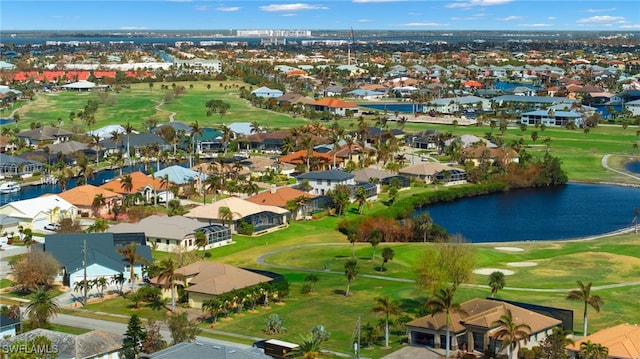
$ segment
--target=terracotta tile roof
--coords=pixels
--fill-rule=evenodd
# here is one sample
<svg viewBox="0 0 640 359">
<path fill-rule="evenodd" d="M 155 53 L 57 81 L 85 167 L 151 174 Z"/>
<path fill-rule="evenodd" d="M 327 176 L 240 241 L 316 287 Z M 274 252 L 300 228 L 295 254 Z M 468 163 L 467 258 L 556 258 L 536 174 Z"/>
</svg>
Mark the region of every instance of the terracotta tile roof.
<svg viewBox="0 0 640 359">
<path fill-rule="evenodd" d="M 327 107 L 332 108 L 355 108 L 359 107 L 357 103 L 353 102 L 344 101 L 338 98 L 334 98 L 326 97 L 315 102 L 314 105 Z"/>
<path fill-rule="evenodd" d="M 268 190 L 251 197 L 244 199 L 246 200 L 258 204 L 276 206 L 284 208 L 289 200 L 301 197 L 314 198 L 315 196 L 305 192 L 289 187 L 280 187 L 280 188 Z"/>
<path fill-rule="evenodd" d="M 286 155 L 281 157 L 280 156 L 280 161 L 284 163 L 299 164 L 306 164 L 306 160 L 307 152 L 306 150 L 301 150 Z M 310 158 L 318 158 L 321 163 L 328 163 L 333 161 L 333 157 L 329 154 L 313 151 Z M 342 160 L 339 158 L 337 158 L 337 162 Z"/>
<path fill-rule="evenodd" d="M 484 146 L 478 146 L 476 147 L 470 147 L 463 149 L 463 153 L 468 157 L 477 159 L 481 158 L 485 150 L 489 150 L 489 158 L 515 158 L 520 156 L 516 151 L 512 149 L 508 149 L 506 152 L 499 148 L 491 148 Z"/>
<path fill-rule="evenodd" d="M 139 171 L 129 174 L 132 179 L 132 190 L 130 193 L 136 193 L 141 191 L 148 185 L 158 190 L 166 188 L 161 179 L 156 178 L 154 179 L 148 176 L 142 172 Z M 125 176 L 121 176 L 114 179 L 100 186 L 100 188 L 123 194 L 129 193 L 125 191 L 122 187 L 122 178 Z"/>
<path fill-rule="evenodd" d="M 627 358 L 631 359 L 640 358 L 640 326 L 636 324 L 621 324 L 616 326 L 599 331 L 593 334 L 575 341 L 573 345 L 566 346 L 566 349 L 575 351 L 579 350 L 582 343 L 590 340 L 591 342 L 600 344 L 608 348 L 608 358 Z"/>
<path fill-rule="evenodd" d="M 62 198 L 68 202 L 76 206 L 87 207 L 91 207 L 94 199 L 96 195 L 101 194 L 106 200 L 114 198 L 122 198 L 122 195 L 106 189 L 97 187 L 92 185 L 82 185 L 73 188 L 69 190 L 59 193 L 58 196 Z"/>
</svg>

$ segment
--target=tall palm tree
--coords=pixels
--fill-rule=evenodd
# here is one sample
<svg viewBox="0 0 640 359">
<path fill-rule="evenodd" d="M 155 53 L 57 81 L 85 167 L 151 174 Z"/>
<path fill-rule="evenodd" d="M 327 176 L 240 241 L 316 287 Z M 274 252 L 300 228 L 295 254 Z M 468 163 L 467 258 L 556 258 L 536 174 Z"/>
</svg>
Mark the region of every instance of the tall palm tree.
<svg viewBox="0 0 640 359">
<path fill-rule="evenodd" d="M 593 283 L 589 282 L 585 284 L 579 280 L 577 282 L 579 288 L 569 292 L 567 299 L 572 300 L 578 300 L 584 302 L 584 311 L 583 316 L 584 320 L 583 335 L 587 336 L 587 330 L 588 318 L 587 314 L 588 306 L 590 306 L 598 312 L 600 311 L 600 309 L 604 304 L 604 302 L 600 296 L 595 295 L 591 295 L 591 287 Z"/>
<path fill-rule="evenodd" d="M 31 302 L 26 309 L 26 314 L 32 324 L 32 329 L 47 327 L 49 318 L 56 315 L 60 310 L 60 308 L 48 291 L 46 287 L 40 287 L 34 294 L 34 296 Z"/>
<path fill-rule="evenodd" d="M 94 197 L 92 201 L 91 207 L 94 213 L 95 218 L 99 215 L 100 209 L 104 207 L 106 204 L 106 199 L 103 195 L 102 193 L 97 193 Z"/>
<path fill-rule="evenodd" d="M 135 129 L 128 119 L 127 121 L 123 127 L 127 136 L 127 153 L 126 158 L 129 158 L 131 154 L 130 151 L 130 134 L 136 131 L 135 130 Z"/>
<path fill-rule="evenodd" d="M 208 239 L 206 235 L 202 229 L 198 230 L 194 233 L 194 237 L 196 246 L 202 248 L 203 253 L 202 251 L 203 259 L 205 256 L 205 249 L 208 243 Z"/>
<path fill-rule="evenodd" d="M 507 309 L 507 312 L 496 321 L 492 323 L 500 328 L 495 334 L 496 338 L 501 340 L 502 343 L 499 350 L 501 351 L 507 348 L 509 349 L 509 358 L 513 359 L 513 353 L 517 348 L 519 349 L 521 341 L 527 344 L 531 331 L 531 327 L 526 324 L 516 324 L 514 321 L 511 310 Z"/>
<path fill-rule="evenodd" d="M 496 293 L 499 291 L 497 290 L 503 289 L 506 283 L 504 273 L 500 271 L 495 271 L 490 274 L 489 279 L 489 285 L 491 289 L 491 297 L 494 298 Z"/>
<path fill-rule="evenodd" d="M 431 315 L 433 316 L 440 313 L 445 313 L 446 340 L 446 344 L 445 346 L 446 350 L 445 358 L 449 358 L 450 348 L 450 332 L 451 314 L 454 313 L 466 313 L 465 312 L 458 303 L 454 303 L 455 288 L 448 287 L 434 293 L 434 298 L 428 301 L 426 305 L 431 311 Z"/>
<path fill-rule="evenodd" d="M 345 275 L 348 281 L 345 296 L 349 296 L 350 289 L 350 285 L 351 281 L 357 278 L 358 273 L 359 271 L 359 267 L 357 261 L 358 260 L 352 259 L 346 262 L 344 266 L 345 270 Z"/>
<path fill-rule="evenodd" d="M 118 152 L 123 152 L 119 150 L 119 145 L 121 145 L 124 141 L 124 139 L 121 132 L 115 130 L 111 132 L 110 133 L 110 139 L 114 142 L 114 146 Z"/>
<path fill-rule="evenodd" d="M 157 278 L 158 282 L 162 284 L 165 288 L 170 286 L 172 304 L 171 311 L 175 313 L 175 286 L 176 282 L 184 282 L 185 276 L 179 273 L 176 273 L 177 268 L 175 263 L 172 257 L 165 257 L 158 265 L 159 274 Z"/>
<path fill-rule="evenodd" d="M 376 305 L 372 309 L 373 312 L 384 315 L 385 319 L 385 347 L 389 347 L 389 317 L 392 315 L 396 316 L 402 313 L 400 306 L 398 302 L 394 300 L 389 298 L 387 295 L 383 297 L 378 297 L 374 298 Z"/>
<path fill-rule="evenodd" d="M 223 223 L 228 223 L 229 228 L 231 228 L 231 225 L 233 221 L 234 212 L 232 212 L 230 208 L 225 206 L 223 206 L 219 208 L 218 213 L 218 217 Z"/>
<path fill-rule="evenodd" d="M 137 253 L 137 246 L 136 242 L 131 242 L 131 243 L 117 249 L 118 253 L 119 253 L 123 256 L 125 261 L 129 264 L 130 270 L 130 277 L 131 291 L 135 290 L 134 289 L 135 275 L 135 265 L 140 264 L 149 265 L 148 261 L 141 255 Z"/>
</svg>

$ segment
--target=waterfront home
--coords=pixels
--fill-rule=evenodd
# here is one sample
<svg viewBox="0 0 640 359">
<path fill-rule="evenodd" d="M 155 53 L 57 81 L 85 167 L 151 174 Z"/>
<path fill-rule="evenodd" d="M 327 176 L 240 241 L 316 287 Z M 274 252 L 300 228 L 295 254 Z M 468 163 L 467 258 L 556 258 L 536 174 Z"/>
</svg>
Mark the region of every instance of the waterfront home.
<svg viewBox="0 0 640 359">
<path fill-rule="evenodd" d="M 7 348 L 12 354 L 12 343 L 19 341 L 21 344 L 14 350 L 23 350 L 26 348 L 28 354 L 37 351 L 43 355 L 37 357 L 50 357 L 49 353 L 45 353 L 45 347 L 40 344 L 36 344 L 32 347 L 27 347 L 24 342 L 31 341 L 38 337 L 44 337 L 51 341 L 51 346 L 50 348 L 57 358 L 110 359 L 116 359 L 121 357 L 120 352 L 123 345 L 124 335 L 98 330 L 93 330 L 89 332 L 81 334 L 71 334 L 47 329 L 39 328 L 15 336 L 7 339 L 0 339 L 0 348 Z"/>
<path fill-rule="evenodd" d="M 184 290 L 188 295 L 188 303 L 191 308 L 201 309 L 204 302 L 222 294 L 241 289 L 254 286 L 259 284 L 271 282 L 273 279 L 267 276 L 248 270 L 217 262 L 203 261 L 199 261 L 174 270 L 176 274 L 183 276 L 185 285 Z M 170 288 L 163 288 L 163 296 L 167 298 L 171 298 L 171 292 Z M 158 283 L 158 278 L 156 277 L 151 279 L 151 283 L 162 287 L 162 283 Z"/>
<path fill-rule="evenodd" d="M 524 108 L 524 111 L 539 110 L 557 104 L 565 104 L 570 107 L 577 100 L 566 97 L 557 97 L 535 96 L 502 95 L 492 98 L 489 102 L 495 103 L 498 107 L 507 108 L 509 107 L 514 108 Z M 488 107 L 487 109 L 492 107 Z"/>
<path fill-rule="evenodd" d="M 300 175 L 296 177 L 298 187 L 304 183 L 302 182 L 307 182 L 310 188 L 309 193 L 317 195 L 324 195 L 329 191 L 335 190 L 336 185 L 346 185 L 351 186 L 356 184 L 353 174 L 336 169 L 331 169 L 331 170 L 308 172 Z"/>
<path fill-rule="evenodd" d="M 18 139 L 24 140 L 27 146 L 37 146 L 41 144 L 56 144 L 62 142 L 68 141 L 73 134 L 72 132 L 55 127 L 49 126 L 46 126 L 32 130 L 24 131 L 20 132 L 15 135 Z"/>
<path fill-rule="evenodd" d="M 2 153 L 0 153 L 0 179 L 7 177 L 16 176 L 30 176 L 37 172 L 41 172 L 44 166 L 41 162 L 24 159 L 16 156 L 13 156 Z"/>
<path fill-rule="evenodd" d="M 318 210 L 324 207 L 318 197 L 291 187 L 286 186 L 282 187 L 277 187 L 273 184 L 270 189 L 245 199 L 250 202 L 262 205 L 266 205 L 275 206 L 291 210 L 289 206 L 290 201 L 297 201 L 297 208 L 294 213 L 291 214 L 294 219 L 310 215 L 314 210 Z"/>
<path fill-rule="evenodd" d="M 462 111 L 466 109 L 470 109 L 487 110 L 491 108 L 491 101 L 488 99 L 476 96 L 464 96 L 462 97 L 454 97 L 434 99 L 425 104 L 423 111 L 428 112 L 433 111 L 439 113 L 451 114 Z"/>
<path fill-rule="evenodd" d="M 105 157 L 113 153 L 119 152 L 123 153 L 125 157 L 142 157 L 143 148 L 150 148 L 157 145 L 159 149 L 158 154 L 166 151 L 169 152 L 173 150 L 173 145 L 168 143 L 161 137 L 155 133 L 149 132 L 145 133 L 141 133 L 121 134 L 122 142 L 116 142 L 111 137 L 101 141 L 99 146 L 103 149 Z M 127 149 L 131 152 L 127 155 Z"/>
<path fill-rule="evenodd" d="M 63 219 L 70 219 L 75 220 L 78 216 L 78 208 L 74 205 L 68 202 L 59 196 L 55 195 L 47 195 L 35 198 L 24 200 L 10 202 L 0 207 L 0 213 L 18 219 L 21 226 L 35 230 L 43 230 L 46 225 L 50 223 L 58 223 Z"/>
<path fill-rule="evenodd" d="M 555 126 L 565 127 L 571 124 L 581 127 L 585 124 L 581 113 L 569 111 L 538 110 L 524 113 L 521 114 L 520 123 L 530 125 L 541 125 L 557 127 Z"/>
<path fill-rule="evenodd" d="M 357 171 L 350 172 L 354 175 L 354 180 L 358 183 L 372 183 L 380 185 L 397 185 L 401 188 L 405 188 L 410 186 L 410 180 L 408 177 L 400 175 L 384 170 L 377 169 L 373 168 L 364 168 Z"/>
<path fill-rule="evenodd" d="M 445 185 L 461 184 L 466 183 L 466 172 L 460 169 L 444 164 L 431 162 L 422 162 L 417 164 L 406 167 L 399 170 L 399 175 L 400 175 L 421 180 L 427 183 L 441 182 Z"/>
<path fill-rule="evenodd" d="M 519 154 L 514 150 L 510 148 L 506 149 L 498 148 L 492 148 L 485 146 L 477 146 L 475 147 L 468 147 L 463 149 L 463 155 L 466 160 L 472 162 L 476 166 L 483 162 L 488 162 L 489 164 L 498 163 L 503 165 L 511 163 L 519 163 Z"/>
<path fill-rule="evenodd" d="M 215 224 L 220 224 L 229 227 L 233 233 L 237 233 L 239 225 L 243 222 L 253 225 L 255 229 L 253 234 L 258 234 L 283 228 L 287 226 L 288 219 L 291 215 L 288 210 L 275 206 L 257 204 L 235 197 L 229 197 L 217 201 L 213 203 L 195 207 L 185 214 L 185 217 L 194 218 L 202 223 L 210 225 Z"/>
<path fill-rule="evenodd" d="M 353 115 L 357 115 L 359 111 L 359 106 L 356 102 L 345 101 L 338 98 L 324 97 L 314 102 L 313 105 L 316 111 L 327 111 L 335 115 L 342 116 Z"/>
<path fill-rule="evenodd" d="M 87 279 L 92 279 L 103 277 L 108 279 L 115 275 L 122 273 L 126 279 L 130 279 L 130 265 L 117 250 L 131 243 L 136 243 L 136 254 L 141 256 L 147 263 L 134 263 L 134 276 L 142 278 L 144 266 L 149 265 L 153 262 L 151 255 L 151 248 L 145 244 L 145 234 L 141 233 L 71 233 L 46 235 L 44 244 L 36 246 L 45 252 L 51 254 L 62 267 L 56 280 L 60 281 L 66 286 L 72 287 L 78 282 L 84 280 L 86 267 Z M 86 261 L 83 259 L 86 251 Z"/>
<path fill-rule="evenodd" d="M 164 179 L 169 182 L 177 185 L 196 184 L 201 185 L 202 181 L 208 177 L 205 173 L 177 165 L 173 165 L 162 169 L 154 173 L 154 177 L 158 179 Z"/>
<path fill-rule="evenodd" d="M 516 358 L 520 348 L 531 348 L 540 343 L 552 332 L 553 328 L 558 327 L 563 323 L 559 320 L 509 303 L 493 300 L 476 298 L 460 304 L 461 311 L 450 313 L 449 327 L 450 333 L 450 349 L 482 353 L 488 350 L 494 353 L 512 358 Z M 432 348 L 445 348 L 446 342 L 447 319 L 445 313 L 441 313 L 420 317 L 406 324 L 408 330 L 409 344 L 416 346 L 426 346 Z M 495 335 L 503 327 L 495 323 L 503 316 L 510 312 L 515 324 L 528 324 L 531 328 L 527 342 L 520 340 L 519 345 L 514 348 L 510 346 L 500 351 L 501 339 Z"/>
<path fill-rule="evenodd" d="M 281 163 L 285 163 L 293 165 L 297 167 L 304 166 L 308 163 L 310 168 L 306 170 L 325 170 L 333 168 L 333 156 L 329 154 L 313 151 L 309 154 L 306 150 L 300 150 L 280 157 L 279 160 Z M 336 158 L 336 164 L 342 162 L 342 159 Z"/>
<path fill-rule="evenodd" d="M 118 193 L 91 185 L 81 185 L 65 191 L 58 194 L 58 196 L 77 207 L 81 217 L 87 217 L 92 216 L 99 217 L 107 215 L 114 206 L 119 205 L 122 199 L 122 194 Z M 104 200 L 104 204 L 97 207 L 94 206 L 94 200 L 99 196 Z"/>
<path fill-rule="evenodd" d="M 600 344 L 608 349 L 607 358 L 624 359 L 635 359 L 640 358 L 640 325 L 626 323 L 603 329 L 590 335 L 577 339 L 571 344 L 566 347 L 570 359 L 577 359 L 581 357 L 580 353 L 583 343 L 590 342 L 594 344 Z"/>
<path fill-rule="evenodd" d="M 126 175 L 117 177 L 101 185 L 100 188 L 124 195 L 141 194 L 144 199 L 149 203 L 151 203 L 155 195 L 163 202 L 168 202 L 174 198 L 173 193 L 168 189 L 169 185 L 162 178 L 153 178 L 139 171 Z M 129 186 L 127 178 L 131 178 L 131 189 L 126 188 Z"/>
<path fill-rule="evenodd" d="M 136 223 L 128 223 L 124 222 L 113 225 L 109 227 L 109 232 L 116 233 L 135 233 L 140 232 L 144 233 L 146 240 L 146 244 L 156 250 L 168 252 L 174 252 L 182 250 L 190 251 L 197 249 L 209 249 L 232 243 L 232 238 L 230 229 L 221 225 L 205 225 L 201 222 L 193 218 L 189 218 L 181 216 L 163 216 L 153 215 L 143 219 Z M 202 230 L 208 243 L 203 247 L 198 247 L 195 238 L 195 233 Z"/>
</svg>

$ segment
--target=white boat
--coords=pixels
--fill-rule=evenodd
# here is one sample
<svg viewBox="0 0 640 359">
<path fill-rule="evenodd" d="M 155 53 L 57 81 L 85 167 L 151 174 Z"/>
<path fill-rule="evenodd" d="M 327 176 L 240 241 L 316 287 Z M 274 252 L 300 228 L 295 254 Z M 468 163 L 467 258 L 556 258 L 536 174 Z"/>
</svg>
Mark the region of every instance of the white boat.
<svg viewBox="0 0 640 359">
<path fill-rule="evenodd" d="M 13 193 L 20 191 L 21 187 L 20 186 L 17 182 L 11 181 L 3 181 L 5 182 L 0 182 L 0 193 L 4 194 Z"/>
</svg>

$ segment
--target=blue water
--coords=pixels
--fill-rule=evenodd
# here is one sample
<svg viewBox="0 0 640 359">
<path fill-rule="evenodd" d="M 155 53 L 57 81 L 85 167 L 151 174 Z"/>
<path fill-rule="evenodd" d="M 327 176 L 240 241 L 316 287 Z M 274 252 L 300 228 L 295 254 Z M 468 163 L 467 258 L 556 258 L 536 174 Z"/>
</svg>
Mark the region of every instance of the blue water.
<svg viewBox="0 0 640 359">
<path fill-rule="evenodd" d="M 373 104 L 369 103 L 361 103 L 357 105 L 364 107 L 368 109 L 372 109 L 378 111 L 382 113 L 386 110 L 388 114 L 392 114 L 395 112 L 405 113 L 422 112 L 423 106 L 422 104 L 402 103 Z"/>
<path fill-rule="evenodd" d="M 494 86 L 496 90 L 502 90 L 503 92 L 507 92 L 512 90 L 517 87 L 525 87 L 530 88 L 536 90 L 540 89 L 540 86 L 535 86 L 530 83 L 523 83 L 511 82 L 497 81 Z"/>
<path fill-rule="evenodd" d="M 0 125 L 3 125 L 12 123 L 16 122 L 12 119 L 4 118 L 0 118 Z"/>
<path fill-rule="evenodd" d="M 45 184 L 43 185 L 23 186 L 19 192 L 8 194 L 0 194 L 0 206 L 10 202 L 38 197 L 44 194 L 56 194 L 62 192 L 60 186 L 57 184 Z M 99 186 L 105 183 L 105 181 L 112 179 L 120 174 L 120 170 L 114 169 L 116 170 L 106 170 L 95 173 L 94 177 L 88 179 L 89 184 Z M 148 174 L 148 171 L 145 171 L 144 164 L 140 163 L 133 166 L 123 167 L 122 173 L 126 174 L 138 171 L 142 171 Z M 67 190 L 76 187 L 78 178 L 71 178 L 67 184 Z"/>
<path fill-rule="evenodd" d="M 538 240 L 553 240 L 584 237 L 606 233 L 632 226 L 635 208 L 640 208 L 640 189 L 627 187 L 584 184 L 570 184 L 551 188 L 516 190 L 508 192 L 471 198 L 451 203 L 429 206 L 418 211 L 428 211 L 435 222 L 452 234 L 459 233 L 468 240 L 475 243 Z"/>
<path fill-rule="evenodd" d="M 624 165 L 624 168 L 628 171 L 633 173 L 640 174 L 640 161 L 636 161 L 632 162 L 629 162 Z"/>
</svg>

